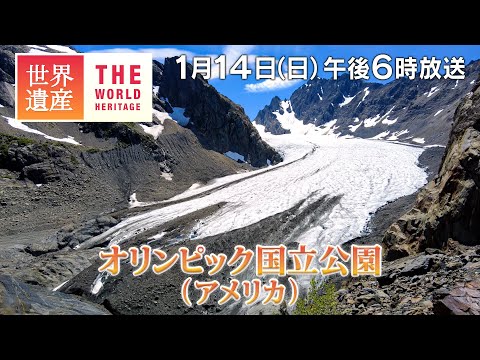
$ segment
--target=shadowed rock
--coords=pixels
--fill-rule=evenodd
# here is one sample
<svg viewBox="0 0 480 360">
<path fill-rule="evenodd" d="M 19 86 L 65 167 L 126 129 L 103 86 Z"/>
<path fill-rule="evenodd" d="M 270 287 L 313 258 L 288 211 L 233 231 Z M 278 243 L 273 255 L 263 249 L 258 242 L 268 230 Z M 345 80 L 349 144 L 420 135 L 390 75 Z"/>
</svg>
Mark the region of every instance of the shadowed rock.
<svg viewBox="0 0 480 360">
<path fill-rule="evenodd" d="M 95 304 L 89 302 L 74 295 L 66 294 L 59 292 L 55 292 L 39 286 L 28 285 L 18 281 L 12 277 L 5 275 L 0 275 L 0 314 L 6 315 L 21 314 L 54 315 L 105 315 L 109 314 L 106 310 Z"/>
</svg>

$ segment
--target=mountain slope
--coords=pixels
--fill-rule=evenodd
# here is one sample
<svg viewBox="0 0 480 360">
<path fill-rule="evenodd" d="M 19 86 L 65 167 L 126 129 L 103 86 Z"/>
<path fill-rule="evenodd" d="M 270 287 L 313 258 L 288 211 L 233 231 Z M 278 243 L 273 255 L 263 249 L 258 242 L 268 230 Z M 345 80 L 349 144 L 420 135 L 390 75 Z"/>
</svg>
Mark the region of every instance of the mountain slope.
<svg viewBox="0 0 480 360">
<path fill-rule="evenodd" d="M 10 223 L 6 235 L 13 235 L 25 227 L 25 217 L 36 222 L 31 230 L 55 229 L 69 222 L 84 221 L 103 212 L 128 206 L 130 195 L 134 192 L 141 201 L 162 200 L 187 189 L 194 183 L 205 183 L 214 178 L 242 171 L 248 167 L 231 160 L 221 154 L 229 151 L 239 153 L 254 165 L 267 165 L 267 160 L 273 163 L 281 160 L 280 156 L 261 139 L 239 106 L 224 97 L 201 78 L 181 81 L 175 59 L 167 59 L 166 66 L 157 62 L 153 62 L 154 90 L 152 95 L 154 99 L 153 123 L 138 124 L 114 123 L 33 123 L 23 124 L 14 120 L 14 97 L 15 53 L 37 53 L 76 52 L 69 47 L 38 45 L 33 46 L 9 45 L 0 47 L 0 176 L 0 215 Z M 191 123 L 183 127 L 174 121 L 175 113 L 169 114 L 164 111 L 174 112 L 175 106 L 185 107 L 187 116 L 191 117 Z M 44 223 L 35 219 L 48 219 Z M 164 97 L 168 97 L 174 108 L 170 104 Z M 89 191 L 92 186 L 96 191 Z"/>
<path fill-rule="evenodd" d="M 251 123 L 241 107 L 219 93 L 200 76 L 192 79 L 192 65 L 187 65 L 187 76 L 186 80 L 180 80 L 180 64 L 176 63 L 176 58 L 166 58 L 162 71 L 162 75 L 158 70 L 158 76 L 154 76 L 154 85 L 159 87 L 158 96 L 166 100 L 172 108 L 184 108 L 184 114 L 189 120 L 185 126 L 194 133 L 205 147 L 223 153 L 230 151 L 241 155 L 254 166 L 265 166 L 267 162 L 276 163 L 282 160 L 275 150 L 265 143 Z"/>
<path fill-rule="evenodd" d="M 74 49 L 64 46 L 32 45 L 0 45 L 0 219 L 0 273 L 10 275 L 29 284 L 46 286 L 52 289 L 88 266 L 95 256 L 92 252 L 73 251 L 74 247 L 117 224 L 119 220 L 154 202 L 158 202 L 194 187 L 201 187 L 213 179 L 252 170 L 250 164 L 237 162 L 224 155 L 228 151 L 242 153 L 247 161 L 260 166 L 281 160 L 280 156 L 258 137 L 258 133 L 246 119 L 242 109 L 219 93 L 202 79 L 182 82 L 175 66 L 153 63 L 153 95 L 152 123 L 21 123 L 15 120 L 14 106 L 15 64 L 15 53 L 73 53 Z M 192 124 L 183 126 L 180 120 L 185 112 L 178 110 L 182 105 Z M 203 103 L 213 101 L 215 105 Z"/>
<path fill-rule="evenodd" d="M 339 136 L 349 136 L 407 142 L 419 144 L 446 144 L 454 112 L 461 98 L 472 88 L 480 66 L 480 61 L 475 61 L 466 66 L 466 78 L 460 81 L 440 79 L 428 80 L 402 78 L 386 84 L 370 83 L 358 80 L 351 81 L 346 73 L 340 76 L 338 80 L 317 78 L 295 90 L 289 100 L 289 104 L 296 117 L 306 124 L 311 123 L 321 127 L 327 124 L 331 131 Z M 266 126 L 266 130 L 276 134 L 284 132 L 277 118 L 271 114 L 281 109 L 278 97 L 258 113 L 254 123 Z"/>
</svg>

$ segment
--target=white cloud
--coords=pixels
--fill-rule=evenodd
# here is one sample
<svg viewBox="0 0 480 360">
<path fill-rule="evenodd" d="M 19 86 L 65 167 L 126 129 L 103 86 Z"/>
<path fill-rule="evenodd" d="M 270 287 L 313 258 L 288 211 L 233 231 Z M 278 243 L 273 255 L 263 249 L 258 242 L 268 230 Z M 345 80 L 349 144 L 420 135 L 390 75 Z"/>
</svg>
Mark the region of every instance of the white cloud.
<svg viewBox="0 0 480 360">
<path fill-rule="evenodd" d="M 285 89 L 293 86 L 297 84 L 303 80 L 298 79 L 290 80 L 283 80 L 280 78 L 275 78 L 275 80 L 268 79 L 262 82 L 253 84 L 246 84 L 244 88 L 248 92 L 256 93 L 259 92 L 267 92 L 281 89 Z"/>
<path fill-rule="evenodd" d="M 251 53 L 256 46 L 254 45 L 228 45 L 223 48 L 221 54 L 214 55 L 210 55 L 212 58 L 212 64 L 211 79 L 215 79 L 219 78 L 219 69 L 218 65 L 213 63 L 213 60 L 217 58 L 220 55 L 224 54 L 226 57 L 226 75 L 228 80 L 230 69 L 240 57 L 242 55 L 247 55 L 249 65 L 255 64 L 255 55 L 251 54 Z M 255 68 L 249 67 L 253 72 Z"/>
<path fill-rule="evenodd" d="M 255 45 L 229 45 L 223 48 L 223 54 L 225 54 L 227 59 L 227 63 L 230 62 L 233 64 L 240 56 L 244 54 L 249 55 L 249 62 L 253 62 L 255 61 L 254 56 L 251 55 L 251 53 L 255 47 Z"/>
<path fill-rule="evenodd" d="M 164 59 L 168 57 L 179 56 L 185 54 L 188 60 L 191 60 L 193 56 L 196 56 L 196 54 L 190 51 L 185 50 L 176 48 L 142 48 L 138 49 L 124 48 L 112 48 L 110 49 L 104 49 L 91 51 L 89 52 L 96 53 L 136 53 L 140 52 L 145 53 L 152 53 L 152 57 L 157 60 L 164 62 Z"/>
</svg>

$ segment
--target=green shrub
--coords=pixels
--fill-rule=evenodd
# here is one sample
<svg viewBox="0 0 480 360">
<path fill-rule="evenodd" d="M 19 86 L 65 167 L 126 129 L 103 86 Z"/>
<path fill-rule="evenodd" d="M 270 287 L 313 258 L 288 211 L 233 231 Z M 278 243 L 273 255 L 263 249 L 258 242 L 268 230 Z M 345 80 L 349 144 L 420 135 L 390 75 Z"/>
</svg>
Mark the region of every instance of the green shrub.
<svg viewBox="0 0 480 360">
<path fill-rule="evenodd" d="M 336 294 L 335 284 L 323 282 L 319 284 L 314 278 L 311 279 L 309 290 L 305 298 L 300 298 L 297 302 L 296 308 L 293 312 L 294 315 L 334 315 L 339 314 L 338 308 L 338 302 Z"/>
<path fill-rule="evenodd" d="M 21 137 L 17 137 L 13 140 L 17 142 L 19 146 L 25 146 L 36 143 L 34 140 L 27 138 Z"/>
<path fill-rule="evenodd" d="M 78 159 L 73 154 L 70 156 L 70 160 L 73 165 L 78 165 L 79 163 Z"/>
</svg>

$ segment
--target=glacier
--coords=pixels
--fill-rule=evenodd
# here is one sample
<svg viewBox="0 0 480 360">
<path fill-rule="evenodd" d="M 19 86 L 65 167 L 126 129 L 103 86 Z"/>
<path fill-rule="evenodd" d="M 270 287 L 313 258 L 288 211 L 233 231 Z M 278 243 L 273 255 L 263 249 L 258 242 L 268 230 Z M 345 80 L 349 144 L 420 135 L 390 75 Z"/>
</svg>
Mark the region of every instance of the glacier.
<svg viewBox="0 0 480 360">
<path fill-rule="evenodd" d="M 126 218 L 117 225 L 79 246 L 86 247 L 101 243 L 119 244 L 141 233 L 157 227 L 176 218 L 216 204 L 225 203 L 215 213 L 202 219 L 200 227 L 196 228 L 195 240 L 243 228 L 285 211 L 301 203 L 301 207 L 305 207 L 323 197 L 339 197 L 339 203 L 321 217 L 321 225 L 305 228 L 295 241 L 320 250 L 330 244 L 334 245 L 341 244 L 362 235 L 371 216 L 377 209 L 389 202 L 406 195 L 412 194 L 427 182 L 427 173 L 417 165 L 424 148 L 377 140 L 340 138 L 331 131 L 320 131 L 310 123 L 306 125 L 295 117 L 295 113 L 285 111 L 291 104 L 283 101 L 284 114 L 276 114 L 284 128 L 291 130 L 290 134 L 276 135 L 266 132 L 262 125 L 254 124 L 263 139 L 284 156 L 284 162 L 260 169 L 219 178 L 200 187 L 193 185 L 183 193 L 160 203 L 162 207 Z"/>
</svg>

